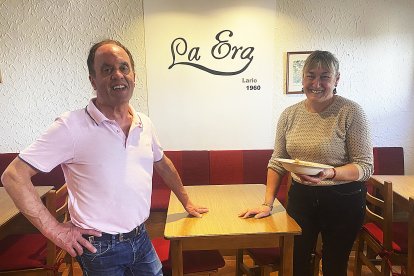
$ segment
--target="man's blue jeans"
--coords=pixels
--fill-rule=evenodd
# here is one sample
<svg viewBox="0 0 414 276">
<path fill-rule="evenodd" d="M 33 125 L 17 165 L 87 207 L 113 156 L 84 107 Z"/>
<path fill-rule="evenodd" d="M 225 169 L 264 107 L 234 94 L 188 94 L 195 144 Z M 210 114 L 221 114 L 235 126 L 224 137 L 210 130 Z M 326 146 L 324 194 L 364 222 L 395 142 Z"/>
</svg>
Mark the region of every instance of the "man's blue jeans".
<svg viewBox="0 0 414 276">
<path fill-rule="evenodd" d="M 154 249 L 144 226 L 142 226 L 142 229 L 138 235 L 133 238 L 121 241 L 117 240 L 113 236 L 112 240 L 102 241 L 93 241 L 92 244 L 97 249 L 97 253 L 92 253 L 83 247 L 84 253 L 76 258 L 82 268 L 84 276 L 109 276 L 132 275 L 147 276 L 162 275 L 162 265 Z"/>
</svg>

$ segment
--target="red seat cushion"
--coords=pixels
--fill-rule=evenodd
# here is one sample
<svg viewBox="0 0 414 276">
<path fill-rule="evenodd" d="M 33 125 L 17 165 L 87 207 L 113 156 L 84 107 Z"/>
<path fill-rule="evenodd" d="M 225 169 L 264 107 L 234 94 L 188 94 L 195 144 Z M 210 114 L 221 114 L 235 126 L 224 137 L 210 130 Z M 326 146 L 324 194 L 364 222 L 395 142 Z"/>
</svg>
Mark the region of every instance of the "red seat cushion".
<svg viewBox="0 0 414 276">
<path fill-rule="evenodd" d="M 0 271 L 15 270 L 44 267 L 46 265 L 47 249 L 47 240 L 42 234 L 27 234 L 23 235 L 10 235 L 0 241 Z"/>
<path fill-rule="evenodd" d="M 395 252 L 402 253 L 408 253 L 408 226 L 407 222 L 394 222 L 392 228 L 392 232 L 393 238 L 392 247 Z M 379 244 L 383 245 L 383 231 L 374 223 L 368 223 L 363 226 L 363 229 L 369 233 Z"/>
<path fill-rule="evenodd" d="M 151 240 L 151 241 L 159 258 L 161 262 L 161 263 L 168 262 L 169 260 L 170 241 L 163 238 L 155 238 Z"/>
<path fill-rule="evenodd" d="M 261 266 L 275 264 L 280 263 L 280 249 L 279 247 L 275 247 L 273 248 L 253 248 L 247 249 L 247 251 L 255 263 L 257 265 Z"/>
<path fill-rule="evenodd" d="M 183 251 L 183 270 L 184 274 L 201 272 L 204 271 L 212 271 L 225 266 L 225 262 L 222 256 L 218 250 L 193 250 L 191 251 Z M 163 270 L 164 274 L 171 274 L 171 266 L 169 253 L 170 245 L 170 241 L 163 238 L 156 238 L 152 240 L 152 242 L 155 249 L 163 266 Z"/>
</svg>

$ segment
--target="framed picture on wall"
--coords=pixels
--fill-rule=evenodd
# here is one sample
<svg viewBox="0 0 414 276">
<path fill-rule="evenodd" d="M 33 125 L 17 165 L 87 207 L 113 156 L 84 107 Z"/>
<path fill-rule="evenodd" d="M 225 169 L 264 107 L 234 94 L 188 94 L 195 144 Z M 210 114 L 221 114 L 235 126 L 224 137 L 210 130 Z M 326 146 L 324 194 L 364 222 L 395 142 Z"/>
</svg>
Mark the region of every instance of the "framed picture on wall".
<svg viewBox="0 0 414 276">
<path fill-rule="evenodd" d="M 286 81 L 286 94 L 302 94 L 302 71 L 305 60 L 309 56 L 312 51 L 300 51 L 298 52 L 287 52 Z"/>
</svg>

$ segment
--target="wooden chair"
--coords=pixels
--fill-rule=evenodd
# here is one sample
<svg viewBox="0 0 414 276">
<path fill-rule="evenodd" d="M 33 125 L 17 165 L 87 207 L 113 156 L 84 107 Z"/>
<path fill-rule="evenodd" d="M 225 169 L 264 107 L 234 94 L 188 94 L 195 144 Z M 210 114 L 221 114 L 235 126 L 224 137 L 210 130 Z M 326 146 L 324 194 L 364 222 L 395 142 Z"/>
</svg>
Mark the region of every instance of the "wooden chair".
<svg viewBox="0 0 414 276">
<path fill-rule="evenodd" d="M 381 183 L 371 178 L 367 181 L 368 191 L 366 198 L 367 203 L 366 212 L 366 222 L 358 235 L 356 246 L 354 271 L 354 275 L 359 276 L 363 265 L 367 266 L 375 276 L 384 275 L 389 275 L 392 270 L 392 266 L 407 266 L 408 234 L 408 226 L 406 222 L 393 222 L 393 197 L 392 182 L 387 182 Z"/>
<path fill-rule="evenodd" d="M 52 242 L 47 239 L 40 233 L 30 233 L 28 234 L 22 234 L 10 235 L 0 241 L 0 275 L 17 275 L 21 276 L 30 275 L 54 275 L 58 274 L 67 275 L 72 275 L 72 261 L 71 256 L 61 249 L 56 247 Z M 61 223 L 68 220 L 67 184 L 64 184 L 60 189 L 49 191 L 46 197 L 46 207 Z"/>
<path fill-rule="evenodd" d="M 198 276 L 201 273 L 209 275 L 213 274 L 218 272 L 218 269 L 224 267 L 225 263 L 224 259 L 218 250 L 192 250 L 190 251 L 183 251 L 183 274 L 190 274 L 197 273 Z M 161 237 L 156 238 L 152 239 L 152 243 L 158 255 L 163 266 L 163 275 L 170 275 L 172 274 L 170 258 L 170 241 L 165 239 Z"/>
<path fill-rule="evenodd" d="M 239 249 L 237 252 L 238 256 L 236 256 L 238 271 L 237 275 L 259 276 L 260 275 L 270 275 L 270 273 L 276 271 L 280 271 L 280 260 L 281 262 L 280 247 L 274 248 L 251 248 L 243 250 Z M 322 258 L 321 249 L 321 243 L 318 237 L 318 242 L 312 257 L 312 263 L 313 275 L 315 276 L 319 275 L 320 263 Z M 248 266 L 244 263 L 243 258 L 243 253 L 245 253 L 251 258 L 253 262 L 253 266 Z"/>
</svg>

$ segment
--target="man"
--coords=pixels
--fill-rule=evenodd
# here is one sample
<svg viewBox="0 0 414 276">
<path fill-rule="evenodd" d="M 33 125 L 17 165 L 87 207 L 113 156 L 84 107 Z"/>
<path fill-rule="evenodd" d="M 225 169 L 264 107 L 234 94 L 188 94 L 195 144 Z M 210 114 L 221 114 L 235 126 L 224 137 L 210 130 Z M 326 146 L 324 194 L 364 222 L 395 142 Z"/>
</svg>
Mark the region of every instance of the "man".
<svg viewBox="0 0 414 276">
<path fill-rule="evenodd" d="M 104 40 L 94 45 L 90 50 L 88 58 L 89 79 L 96 93 L 96 98 L 91 99 L 87 107 L 83 109 L 66 113 L 59 117 L 47 131 L 12 162 L 1 177 L 4 186 L 22 213 L 48 238 L 71 255 L 76 256 L 86 275 L 162 275 L 160 262 L 145 230 L 144 223 L 149 215 L 151 196 L 153 167 L 159 173 L 167 184 L 176 195 L 188 213 L 199 218 L 209 209 L 195 206 L 190 200 L 172 163 L 163 153 L 150 119 L 143 114 L 135 112 L 129 102 L 132 96 L 135 84 L 134 62 L 129 50 L 116 40 Z M 61 163 L 69 191 L 69 210 L 71 217 L 71 222 L 63 224 L 56 221 L 41 202 L 34 189 L 30 178 L 38 172 L 47 172 Z"/>
</svg>

